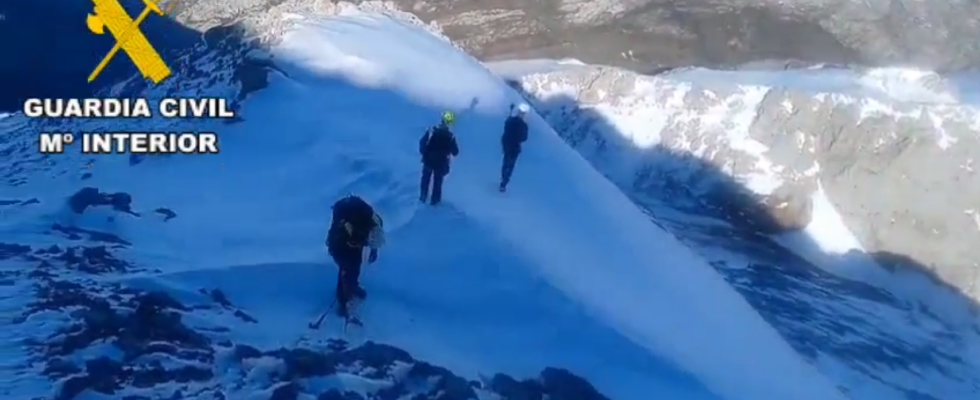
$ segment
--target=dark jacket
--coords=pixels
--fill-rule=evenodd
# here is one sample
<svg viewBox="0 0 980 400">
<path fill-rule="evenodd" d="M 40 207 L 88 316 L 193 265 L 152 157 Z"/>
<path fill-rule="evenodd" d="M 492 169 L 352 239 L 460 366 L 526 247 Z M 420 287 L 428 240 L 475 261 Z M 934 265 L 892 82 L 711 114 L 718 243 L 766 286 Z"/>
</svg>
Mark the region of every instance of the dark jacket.
<svg viewBox="0 0 980 400">
<path fill-rule="evenodd" d="M 419 151 L 422 158 L 422 162 L 431 168 L 442 173 L 448 173 L 449 167 L 449 156 L 458 156 L 459 150 L 457 142 L 454 135 L 446 126 L 441 125 L 428 129 L 419 141 Z"/>
<path fill-rule="evenodd" d="M 504 130 L 501 138 L 501 142 L 504 152 L 513 154 L 520 153 L 522 145 L 528 138 L 528 126 L 524 119 L 518 116 L 511 116 L 505 121 Z"/>
<path fill-rule="evenodd" d="M 382 223 L 379 216 L 375 214 L 373 207 L 357 196 L 348 196 L 333 204 L 333 215 L 326 241 L 326 245 L 331 252 L 350 249 L 360 251 L 368 245 L 368 239 L 372 230 Z"/>
</svg>

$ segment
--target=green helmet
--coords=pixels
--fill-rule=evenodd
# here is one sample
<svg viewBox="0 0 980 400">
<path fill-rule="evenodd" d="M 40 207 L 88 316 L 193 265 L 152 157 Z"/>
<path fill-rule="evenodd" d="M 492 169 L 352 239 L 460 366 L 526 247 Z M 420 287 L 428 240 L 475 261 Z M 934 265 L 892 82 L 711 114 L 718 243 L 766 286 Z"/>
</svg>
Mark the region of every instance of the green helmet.
<svg viewBox="0 0 980 400">
<path fill-rule="evenodd" d="M 455 115 L 453 112 L 449 111 L 444 111 L 442 114 L 441 119 L 442 123 L 446 124 L 447 125 L 452 125 L 455 121 Z"/>
</svg>

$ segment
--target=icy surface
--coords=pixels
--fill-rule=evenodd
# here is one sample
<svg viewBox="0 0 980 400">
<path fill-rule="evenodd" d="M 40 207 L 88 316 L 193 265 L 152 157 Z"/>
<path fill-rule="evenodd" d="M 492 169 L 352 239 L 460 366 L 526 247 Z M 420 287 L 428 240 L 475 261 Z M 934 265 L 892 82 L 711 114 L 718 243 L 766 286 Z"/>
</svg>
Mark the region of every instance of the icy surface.
<svg viewBox="0 0 980 400">
<path fill-rule="evenodd" d="M 152 157 L 136 162 L 128 157 L 85 157 L 74 153 L 46 160 L 32 157 L 4 165 L 10 199 L 0 230 L 7 240 L 32 247 L 11 247 L 3 271 L 15 275 L 29 268 L 19 263 L 37 264 L 25 284 L 5 286 L 4 309 L 26 307 L 31 311 L 13 322 L 23 329 L 6 329 L 5 359 L 22 366 L 26 355 L 17 343 L 42 333 L 54 332 L 71 319 L 68 310 L 79 310 L 80 322 L 27 348 L 47 347 L 46 376 L 54 376 L 51 357 L 58 355 L 60 365 L 86 362 L 86 375 L 66 367 L 61 395 L 87 381 L 91 388 L 106 387 L 98 374 L 124 370 L 131 379 L 146 379 L 137 368 L 176 368 L 172 385 L 147 387 L 133 382 L 115 393 L 156 396 L 209 392 L 224 383 L 229 398 L 264 398 L 281 390 L 314 394 L 328 387 L 378 394 L 384 388 L 438 390 L 400 375 L 393 361 L 379 379 L 361 363 L 358 370 L 334 359 L 331 379 L 277 384 L 284 377 L 297 377 L 294 351 L 267 352 L 343 335 L 356 344 L 368 340 L 387 342 L 474 380 L 478 375 L 496 372 L 527 374 L 555 364 L 583 375 L 611 399 L 648 400 L 653 395 L 663 398 L 757 400 L 766 398 L 832 400 L 845 398 L 832 383 L 803 359 L 712 267 L 644 214 L 535 115 L 531 119 L 534 141 L 521 160 L 521 180 L 504 196 L 496 192 L 498 128 L 516 94 L 482 65 L 444 40 L 411 23 L 348 8 L 329 18 L 286 15 L 292 21 L 273 51 L 277 67 L 269 76 L 269 87 L 252 93 L 238 110 L 242 120 L 198 129 L 217 129 L 222 135 L 222 155 L 208 157 Z M 322 247 L 330 205 L 337 197 L 354 192 L 370 200 L 385 218 L 391 239 L 380 260 L 366 269 L 364 280 L 371 297 L 361 310 L 367 328 L 343 334 L 335 322 L 319 333 L 305 332 L 305 325 L 325 308 L 333 286 L 333 269 Z M 448 179 L 445 205 L 432 209 L 417 202 L 417 137 L 446 108 L 458 112 L 456 130 L 463 150 Z M 179 358 L 155 359 L 153 354 L 133 355 L 131 341 L 91 344 L 105 321 L 146 334 L 139 327 L 168 323 L 173 334 L 160 340 L 182 349 Z M 74 216 L 63 202 L 83 185 L 127 194 L 134 199 L 137 215 L 97 210 Z M 8 154 L 24 154 L 32 130 L 17 116 L 5 119 Z M 39 373 L 20 375 L 10 389 L 16 398 L 39 395 Z M 219 81 L 232 74 L 220 65 L 199 62 L 205 80 Z M 116 240 L 96 250 L 47 248 L 55 244 Z M 422 365 L 394 351 L 368 346 L 393 360 Z M 31 292 L 27 282 L 37 283 L 37 299 L 28 306 L 21 302 Z M 78 121 L 77 130 L 94 130 L 106 121 Z M 211 93 L 232 93 L 245 88 L 205 87 Z M 176 88 L 173 86 L 147 90 L 154 97 Z M 74 300 L 82 303 L 57 307 L 58 302 Z"/>
</svg>

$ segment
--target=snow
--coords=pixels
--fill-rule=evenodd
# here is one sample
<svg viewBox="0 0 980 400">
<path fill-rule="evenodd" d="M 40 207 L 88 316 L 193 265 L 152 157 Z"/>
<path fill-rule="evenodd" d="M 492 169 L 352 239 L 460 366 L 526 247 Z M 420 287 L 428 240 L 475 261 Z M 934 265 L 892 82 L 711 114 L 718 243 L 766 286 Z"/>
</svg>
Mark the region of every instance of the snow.
<svg viewBox="0 0 980 400">
<path fill-rule="evenodd" d="M 726 171 L 749 190 L 760 195 L 769 195 L 786 181 L 785 173 L 767 158 L 768 145 L 753 138 L 748 127 L 759 115 L 760 105 L 770 90 L 788 89 L 860 105 L 860 115 L 866 117 L 887 115 L 895 118 L 926 113 L 935 123 L 936 144 L 944 149 L 956 144 L 956 138 L 943 127 L 943 120 L 975 121 L 980 109 L 977 99 L 976 75 L 966 74 L 942 77 L 934 72 L 907 68 L 890 67 L 862 70 L 813 68 L 781 71 L 729 71 L 700 68 L 682 68 L 652 76 L 640 76 L 628 93 L 609 94 L 585 106 L 612 128 L 602 134 L 620 135 L 629 141 L 628 145 L 608 141 L 597 149 L 587 143 L 579 145 L 579 150 L 602 172 L 621 185 L 630 185 L 637 171 L 649 162 L 638 150 L 662 145 L 703 158 L 710 158 L 720 151 L 735 151 L 755 161 L 751 172 L 738 174 Z M 843 219 L 821 188 L 812 194 L 814 207 L 812 221 L 802 231 L 778 236 L 777 241 L 819 266 L 840 276 L 898 290 L 909 286 L 907 277 L 896 277 L 878 268 L 869 268 L 872 262 L 854 234 L 845 225 Z M 598 67 L 534 60 L 488 63 L 488 67 L 504 79 L 520 82 L 536 99 L 579 98 L 584 89 L 562 78 L 553 78 L 551 73 Z M 679 121 L 697 121 L 700 132 L 711 132 L 698 137 L 688 136 L 667 124 Z M 722 99 L 709 107 L 690 104 L 686 96 L 698 93 Z M 898 292 L 928 303 L 934 296 L 917 289 Z M 922 108 L 900 109 L 891 105 L 911 103 L 933 104 L 926 112 Z M 668 145 L 663 138 L 667 134 L 678 135 Z M 850 262 L 833 261 L 848 253 Z M 806 176 L 816 171 L 792 171 Z"/>
<path fill-rule="evenodd" d="M 899 101 L 910 102 L 944 103 L 949 104 L 958 102 L 958 94 L 947 87 L 942 87 L 943 79 L 936 72 L 909 68 L 886 67 L 871 69 L 857 81 L 864 87 L 882 92 Z"/>
<path fill-rule="evenodd" d="M 862 254 L 866 252 L 856 237 L 845 225 L 841 216 L 830 201 L 822 186 L 818 184 L 818 190 L 812 195 L 813 213 L 812 221 L 801 231 L 782 234 L 776 237 L 777 241 L 789 248 L 793 249 L 804 258 L 825 269 L 845 277 L 867 281 L 881 281 L 885 277 L 881 275 L 871 278 L 859 274 L 886 273 L 881 268 L 855 268 L 854 266 L 844 267 L 837 260 L 839 255 L 854 252 Z M 868 267 L 873 261 L 868 257 L 861 257 L 863 262 L 862 267 Z"/>
<path fill-rule="evenodd" d="M 495 61 L 488 63 L 494 73 L 506 77 L 517 77 L 539 73 L 546 73 L 564 69 L 585 66 L 586 64 L 579 60 L 573 59 L 561 59 L 557 60 L 551 59 L 522 59 L 520 60 L 507 60 Z"/>
<path fill-rule="evenodd" d="M 830 93 L 851 95 L 855 97 L 904 102 L 947 104 L 961 104 L 958 87 L 964 84 L 954 80 L 946 80 L 934 72 L 909 68 L 885 67 L 858 71 L 847 69 L 804 69 L 780 71 L 724 71 L 699 68 L 683 69 L 666 73 L 672 78 L 699 83 L 703 85 L 722 84 L 735 84 L 743 86 L 770 87 L 785 87 L 813 93 Z M 969 105 L 969 97 L 964 97 Z"/>
<path fill-rule="evenodd" d="M 499 198 L 491 191 L 499 155 L 491 150 L 497 142 L 496 129 L 512 96 L 496 79 L 467 56 L 457 53 L 442 55 L 443 42 L 393 26 L 388 29 L 371 29 L 381 22 L 373 18 L 351 16 L 351 20 L 337 20 L 307 25 L 289 38 L 304 38 L 301 45 L 287 45 L 287 57 L 314 70 L 317 56 L 331 53 L 314 45 L 322 42 L 343 50 L 347 56 L 389 66 L 388 87 L 413 100 L 426 97 L 426 104 L 459 109 L 470 95 L 477 99 L 470 115 L 461 118 L 457 128 L 464 149 L 449 178 L 449 205 L 495 236 L 506 239 L 514 256 L 531 266 L 527 269 L 580 305 L 587 314 L 655 354 L 661 354 L 698 375 L 710 388 L 733 398 L 755 398 L 775 396 L 787 398 L 833 398 L 840 395 L 797 356 L 711 268 L 666 233 L 647 222 L 641 212 L 537 118 L 531 121 L 537 131 L 535 146 L 522 157 L 520 178 L 506 198 Z M 415 162 L 412 134 L 393 139 L 386 128 L 381 130 L 393 153 L 402 153 L 406 162 Z M 753 376 L 732 373 L 749 360 L 756 366 Z M 404 44 L 393 49 L 369 44 L 390 41 L 395 34 Z M 770 382 L 764 369 L 788 378 L 785 385 Z M 548 226 L 547 232 L 528 235 L 528 226 Z M 720 338 L 713 333 L 724 330 L 727 334 Z M 455 78 L 446 86 L 445 75 Z M 387 106 L 389 118 L 395 107 Z"/>
<path fill-rule="evenodd" d="M 419 27 L 385 17 L 348 9 L 335 17 L 301 17 L 273 51 L 284 74 L 273 76 L 269 87 L 250 98 L 239 112 L 247 122 L 220 126 L 222 155 L 203 157 L 168 157 L 129 168 L 125 156 L 99 158 L 88 186 L 129 192 L 139 205 L 164 205 L 180 215 L 169 222 L 120 218 L 108 224 L 103 214 L 74 217 L 72 224 L 122 233 L 135 245 L 128 256 L 163 272 L 114 278 L 139 287 L 162 289 L 189 299 L 200 284 L 219 289 L 261 322 L 254 326 L 224 320 L 240 341 L 267 348 L 292 343 L 305 334 L 305 324 L 323 309 L 332 291 L 334 269 L 322 246 L 331 202 L 346 193 L 357 193 L 373 203 L 386 220 L 390 241 L 377 264 L 365 267 L 364 283 L 371 295 L 362 310 L 364 338 L 391 343 L 468 376 L 495 371 L 527 374 L 553 364 L 581 374 L 616 400 L 663 398 L 750 400 L 766 399 L 829 400 L 846 398 L 805 361 L 704 261 L 652 222 L 614 186 L 565 143 L 536 114 L 530 118 L 533 145 L 522 155 L 509 194 L 496 193 L 499 128 L 516 94 L 477 61 Z M 418 203 L 417 138 L 444 108 L 456 111 L 461 152 L 447 181 L 445 204 L 434 209 Z M 0 232 L 14 232 L 69 218 L 49 201 L 31 213 L 0 221 Z M 70 177 L 58 177 L 11 189 L 11 194 L 45 193 L 50 199 L 70 195 L 78 186 Z M 255 366 L 257 375 L 274 366 Z"/>
<path fill-rule="evenodd" d="M 937 289 L 935 284 L 918 273 L 910 271 L 890 271 L 880 267 L 874 259 L 868 254 L 855 235 L 846 226 L 841 216 L 834 207 L 822 186 L 818 186 L 818 190 L 812 195 L 813 213 L 812 221 L 800 231 L 776 235 L 773 240 L 824 270 L 844 278 L 872 284 L 897 294 L 908 301 L 925 305 L 936 314 L 943 315 L 945 321 L 953 325 L 968 325 L 975 318 L 963 312 L 962 302 L 957 293 Z"/>
</svg>

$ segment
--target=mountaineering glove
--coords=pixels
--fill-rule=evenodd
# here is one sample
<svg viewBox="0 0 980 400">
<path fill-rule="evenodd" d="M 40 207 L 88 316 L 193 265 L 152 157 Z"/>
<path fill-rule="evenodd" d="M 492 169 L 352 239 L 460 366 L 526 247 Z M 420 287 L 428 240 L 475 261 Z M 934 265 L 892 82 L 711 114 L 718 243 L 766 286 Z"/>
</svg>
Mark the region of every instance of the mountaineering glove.
<svg viewBox="0 0 980 400">
<path fill-rule="evenodd" d="M 378 258 L 378 250 L 376 249 L 371 249 L 369 253 L 368 259 L 368 263 L 374 263 Z"/>
</svg>

